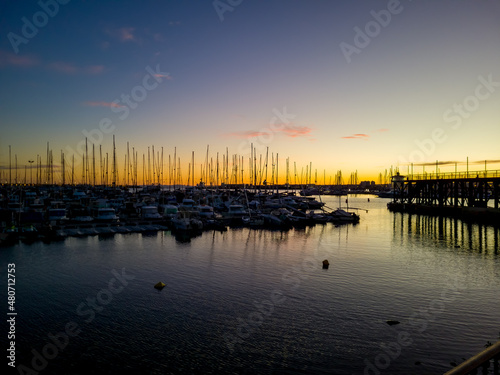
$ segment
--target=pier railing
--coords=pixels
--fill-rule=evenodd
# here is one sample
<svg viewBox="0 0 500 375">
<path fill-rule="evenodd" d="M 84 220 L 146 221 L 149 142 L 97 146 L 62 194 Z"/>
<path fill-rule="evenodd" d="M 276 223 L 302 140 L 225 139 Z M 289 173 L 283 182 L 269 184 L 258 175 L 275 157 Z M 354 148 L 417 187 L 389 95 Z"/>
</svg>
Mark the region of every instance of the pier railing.
<svg viewBox="0 0 500 375">
<path fill-rule="evenodd" d="M 471 358 L 467 360 L 451 370 L 445 373 L 444 375 L 457 375 L 476 374 L 478 373 L 478 369 L 482 369 L 483 373 L 488 373 L 488 369 L 490 366 L 490 362 L 493 358 L 493 366 L 492 373 L 495 375 L 499 375 L 499 366 L 498 362 L 500 358 L 500 341 L 499 341 L 484 350 Z"/>
<path fill-rule="evenodd" d="M 418 180 L 453 179 L 461 179 L 484 178 L 496 178 L 500 177 L 500 170 L 484 170 L 480 171 L 454 172 L 439 173 L 433 172 L 429 173 L 417 174 L 409 174 L 407 177 L 408 180 Z"/>
</svg>

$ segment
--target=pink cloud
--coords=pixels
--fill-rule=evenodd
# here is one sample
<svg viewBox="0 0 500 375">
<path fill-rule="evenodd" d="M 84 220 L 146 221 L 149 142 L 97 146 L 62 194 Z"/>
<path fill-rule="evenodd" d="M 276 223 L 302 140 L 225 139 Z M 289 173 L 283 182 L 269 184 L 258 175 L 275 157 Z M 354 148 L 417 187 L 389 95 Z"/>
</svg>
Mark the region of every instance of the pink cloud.
<svg viewBox="0 0 500 375">
<path fill-rule="evenodd" d="M 102 73 L 106 68 L 102 65 L 91 65 L 83 67 L 79 67 L 73 64 L 59 61 L 60 62 L 54 62 L 47 65 L 48 68 L 55 71 L 66 74 L 75 74 L 82 73 L 87 74 L 94 75 Z"/>
<path fill-rule="evenodd" d="M 173 78 L 168 74 L 154 74 L 155 77 L 164 78 L 168 80 L 170 80 Z"/>
<path fill-rule="evenodd" d="M 138 41 L 137 37 L 134 35 L 135 29 L 136 28 L 130 27 L 121 27 L 123 28 L 111 29 L 106 30 L 106 33 L 116 39 L 120 40 L 121 42 Z M 109 43 L 106 47 L 106 49 L 109 45 Z"/>
<path fill-rule="evenodd" d="M 119 27 L 121 28 L 106 29 L 105 32 L 109 35 L 115 39 L 117 39 L 121 42 L 125 43 L 126 42 L 138 42 L 140 41 L 135 34 L 136 29 L 134 28 L 136 27 Z M 109 47 L 109 43 L 105 42 L 101 45 L 106 49 Z"/>
<path fill-rule="evenodd" d="M 135 29 L 130 27 L 126 28 L 125 27 L 118 30 L 121 41 L 125 42 L 126 41 L 134 41 L 135 39 L 135 35 L 134 37 L 133 33 Z"/>
<path fill-rule="evenodd" d="M 389 131 L 389 129 L 383 128 L 381 129 L 376 130 L 379 132 L 385 132 Z"/>
<path fill-rule="evenodd" d="M 87 66 L 85 69 L 85 71 L 89 74 L 93 74 L 91 75 L 98 74 L 99 74 L 103 72 L 104 70 L 104 66 L 102 65 L 93 65 L 91 66 Z"/>
<path fill-rule="evenodd" d="M 113 107 L 117 108 L 124 107 L 124 105 L 121 105 L 117 103 L 113 102 L 94 101 L 88 101 L 84 103 L 84 104 L 88 106 L 94 106 L 109 107 Z"/>
<path fill-rule="evenodd" d="M 47 64 L 32 56 L 24 56 L 16 55 L 12 53 L 0 50 L 0 67 L 9 66 L 13 66 L 28 67 L 42 64 L 42 65 L 51 70 L 66 74 L 72 74 L 84 72 L 88 74 L 99 74 L 103 72 L 105 68 L 103 65 L 92 65 L 81 68 L 73 64 L 61 61 L 52 62 Z"/>
<path fill-rule="evenodd" d="M 49 68 L 56 71 L 67 74 L 73 74 L 77 72 L 78 68 L 75 66 L 71 64 L 63 62 L 53 62 L 48 65 Z"/>
<path fill-rule="evenodd" d="M 306 126 L 298 126 L 284 125 L 283 129 L 277 129 L 273 130 L 269 128 L 262 129 L 261 131 L 247 131 L 235 132 L 226 134 L 226 136 L 237 138 L 244 139 L 252 138 L 261 136 L 268 137 L 272 134 L 277 134 L 281 133 L 288 137 L 294 138 L 299 137 L 307 137 L 311 135 L 312 129 Z"/>
<path fill-rule="evenodd" d="M 343 139 L 360 139 L 367 140 L 369 137 L 369 135 L 361 133 L 356 133 L 358 134 L 353 134 L 355 135 L 340 137 Z"/>
<path fill-rule="evenodd" d="M 0 67 L 12 65 L 17 66 L 25 67 L 32 66 L 40 64 L 39 63 L 38 59 L 34 57 L 17 55 L 12 53 L 0 50 Z"/>
<path fill-rule="evenodd" d="M 253 137 L 264 136 L 269 136 L 269 132 L 257 131 L 243 131 L 241 132 L 235 132 L 226 134 L 226 136 L 242 139 L 255 138 Z"/>
<path fill-rule="evenodd" d="M 286 125 L 281 131 L 289 137 L 295 138 L 296 137 L 303 136 L 307 136 L 311 134 L 312 129 L 306 126 L 292 126 Z"/>
</svg>

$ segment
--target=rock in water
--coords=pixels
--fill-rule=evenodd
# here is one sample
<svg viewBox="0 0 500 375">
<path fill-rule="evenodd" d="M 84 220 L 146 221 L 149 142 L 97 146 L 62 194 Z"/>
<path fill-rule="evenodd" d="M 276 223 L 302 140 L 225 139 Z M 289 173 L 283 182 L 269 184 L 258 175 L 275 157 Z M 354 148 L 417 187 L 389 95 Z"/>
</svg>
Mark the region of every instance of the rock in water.
<svg viewBox="0 0 500 375">
<path fill-rule="evenodd" d="M 386 323 L 391 326 L 394 325 L 396 325 L 400 323 L 399 321 L 393 320 L 387 320 Z"/>
<path fill-rule="evenodd" d="M 158 281 L 158 283 L 154 285 L 154 289 L 155 288 L 159 290 L 161 290 L 167 285 L 165 284 L 164 283 L 160 281 L 159 283 Z"/>
</svg>

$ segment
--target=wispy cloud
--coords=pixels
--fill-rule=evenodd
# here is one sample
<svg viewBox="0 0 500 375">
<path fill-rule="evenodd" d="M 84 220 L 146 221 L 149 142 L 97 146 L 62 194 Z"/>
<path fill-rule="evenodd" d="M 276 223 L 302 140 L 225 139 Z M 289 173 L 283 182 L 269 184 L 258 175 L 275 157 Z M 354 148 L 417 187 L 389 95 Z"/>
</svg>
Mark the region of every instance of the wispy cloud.
<svg viewBox="0 0 500 375">
<path fill-rule="evenodd" d="M 93 75 L 102 73 L 105 69 L 104 65 L 90 65 L 81 67 L 71 63 L 62 61 L 56 61 L 47 63 L 34 56 L 23 56 L 0 50 L 0 67 L 12 66 L 19 67 L 26 67 L 37 66 L 57 72 L 65 74 L 76 74 L 81 73 Z"/>
<path fill-rule="evenodd" d="M 310 137 L 312 130 L 312 128 L 305 126 L 295 126 L 286 124 L 288 125 L 283 125 L 283 127 L 272 130 L 270 129 L 262 129 L 258 131 L 251 130 L 247 131 L 234 132 L 225 134 L 225 136 L 234 138 L 243 139 L 255 138 L 260 136 L 267 137 L 272 133 L 275 134 L 282 134 L 287 137 L 293 138 L 300 137 Z"/>
<path fill-rule="evenodd" d="M 120 39 L 124 42 L 127 41 L 135 41 L 136 39 L 134 35 L 133 34 L 135 30 L 135 28 L 127 27 L 129 28 L 122 28 L 118 30 L 119 32 Z"/>
<path fill-rule="evenodd" d="M 409 163 L 408 165 L 412 164 L 414 166 L 436 166 L 436 164 L 439 166 L 447 166 L 460 165 L 462 166 L 467 164 L 467 161 L 461 160 L 457 160 L 455 161 L 443 161 L 431 162 L 413 163 Z M 499 164 L 500 160 L 480 160 L 476 161 L 469 161 L 468 164 L 471 165 L 480 165 L 489 164 Z"/>
<path fill-rule="evenodd" d="M 85 72 L 92 75 L 99 74 L 103 72 L 105 68 L 103 65 L 90 65 L 92 66 L 87 66 L 84 68 Z"/>
<path fill-rule="evenodd" d="M 293 138 L 303 136 L 309 136 L 312 131 L 312 128 L 305 126 L 294 126 L 286 125 L 281 131 L 287 136 Z"/>
<path fill-rule="evenodd" d="M 470 162 L 469 160 L 469 164 L 484 164 L 485 162 L 491 164 L 493 164 L 500 163 L 500 160 L 477 160 L 479 161 L 474 161 Z M 464 161 L 461 163 L 466 164 L 466 162 Z"/>
<path fill-rule="evenodd" d="M 243 131 L 239 132 L 234 132 L 225 134 L 226 136 L 239 139 L 246 139 L 253 138 L 261 136 L 268 136 L 269 134 L 268 132 L 262 131 Z"/>
<path fill-rule="evenodd" d="M 107 34 L 116 39 L 117 39 L 122 42 L 139 42 L 139 38 L 136 35 L 136 28 L 132 27 L 120 27 L 122 28 L 106 29 L 105 31 Z"/>
<path fill-rule="evenodd" d="M 78 69 L 75 65 L 68 63 L 60 61 L 59 62 L 55 62 L 48 64 L 48 68 L 55 71 L 62 73 L 68 74 L 72 74 L 77 73 Z"/>
<path fill-rule="evenodd" d="M 94 75 L 101 74 L 106 68 L 102 65 L 92 65 L 80 67 L 75 65 L 71 63 L 59 61 L 57 62 L 53 62 L 46 65 L 50 70 L 65 74 L 85 74 Z"/>
<path fill-rule="evenodd" d="M 24 56 L 18 55 L 5 51 L 0 50 L 0 67 L 9 66 L 14 66 L 27 67 L 37 65 L 39 64 L 39 60 L 35 57 L 31 56 Z"/>
<path fill-rule="evenodd" d="M 117 108 L 124 107 L 126 106 L 113 102 L 95 101 L 87 101 L 83 103 L 83 104 L 87 106 L 109 107 L 113 107 Z"/>
<path fill-rule="evenodd" d="M 173 77 L 169 74 L 154 74 L 154 76 L 160 78 L 164 78 L 168 80 L 171 80 L 172 78 Z"/>
<path fill-rule="evenodd" d="M 356 139 L 367 140 L 371 137 L 369 134 L 363 133 L 357 133 L 348 136 L 344 136 L 340 138 L 343 139 Z M 382 128 L 380 129 L 375 130 L 375 132 L 380 133 L 387 132 L 390 130 L 386 128 Z"/>
<path fill-rule="evenodd" d="M 359 133 L 348 136 L 344 136 L 340 138 L 345 139 L 357 139 L 368 140 L 369 137 L 371 137 L 367 134 Z"/>
</svg>

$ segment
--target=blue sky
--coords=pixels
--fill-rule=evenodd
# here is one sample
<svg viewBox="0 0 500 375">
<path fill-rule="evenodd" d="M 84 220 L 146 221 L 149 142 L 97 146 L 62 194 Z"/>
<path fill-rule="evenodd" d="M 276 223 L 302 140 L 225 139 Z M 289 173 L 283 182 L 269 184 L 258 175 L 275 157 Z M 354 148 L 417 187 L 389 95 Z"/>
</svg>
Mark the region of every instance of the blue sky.
<svg viewBox="0 0 500 375">
<path fill-rule="evenodd" d="M 250 142 L 261 152 L 279 153 L 281 161 L 288 157 L 302 167 L 312 162 L 314 168 L 328 173 L 357 171 L 368 179 L 389 167 L 438 161 L 499 160 L 500 107 L 500 3 L 481 1 L 307 1 L 303 0 L 249 1 L 77 1 L 43 1 L 55 15 L 43 17 L 43 7 L 36 1 L 3 1 L 0 6 L 0 127 L 0 165 L 7 165 L 9 144 L 21 164 L 45 153 L 47 141 L 57 155 L 62 149 L 68 158 L 88 134 L 94 134 L 96 144 L 110 153 L 113 134 L 121 161 L 127 141 L 142 155 L 149 145 L 173 155 L 174 146 L 186 166 L 195 150 L 197 167 L 204 161 L 207 144 L 214 159 L 217 152 L 250 156 Z M 24 43 L 12 43 L 15 34 L 23 38 L 23 19 L 46 24 Z M 366 46 L 356 42 L 356 29 L 370 35 Z M 341 45 L 351 45 L 357 52 L 346 57 Z M 103 118 L 111 121 L 107 132 L 98 129 Z M 122 95 L 136 96 L 140 101 L 125 102 Z"/>
</svg>

